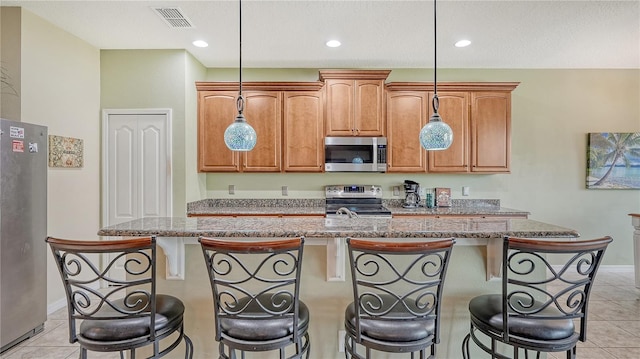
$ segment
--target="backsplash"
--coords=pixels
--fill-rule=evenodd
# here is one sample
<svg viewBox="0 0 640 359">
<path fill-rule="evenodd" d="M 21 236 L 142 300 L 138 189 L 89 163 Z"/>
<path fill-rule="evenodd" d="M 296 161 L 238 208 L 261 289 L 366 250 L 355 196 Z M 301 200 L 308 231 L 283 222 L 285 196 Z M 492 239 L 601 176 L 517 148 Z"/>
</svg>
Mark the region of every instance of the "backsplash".
<svg viewBox="0 0 640 359">
<path fill-rule="evenodd" d="M 325 199 L 205 199 L 203 200 L 187 203 L 187 212 L 197 211 L 212 207 L 325 207 Z"/>
<path fill-rule="evenodd" d="M 464 208 L 470 207 L 477 208 L 500 208 L 500 199 L 452 199 L 452 203 L 451 207 Z M 402 207 L 405 199 L 383 199 L 383 205 L 390 207 Z M 422 206 L 425 201 L 421 201 Z"/>
<path fill-rule="evenodd" d="M 192 212 L 204 210 L 213 207 L 325 207 L 325 199 L 206 199 L 198 201 L 187 203 L 187 212 Z M 500 199 L 452 199 L 452 207 L 463 208 L 471 207 L 475 208 L 500 209 Z M 402 207 L 404 199 L 383 199 L 383 205 L 390 207 Z"/>
</svg>

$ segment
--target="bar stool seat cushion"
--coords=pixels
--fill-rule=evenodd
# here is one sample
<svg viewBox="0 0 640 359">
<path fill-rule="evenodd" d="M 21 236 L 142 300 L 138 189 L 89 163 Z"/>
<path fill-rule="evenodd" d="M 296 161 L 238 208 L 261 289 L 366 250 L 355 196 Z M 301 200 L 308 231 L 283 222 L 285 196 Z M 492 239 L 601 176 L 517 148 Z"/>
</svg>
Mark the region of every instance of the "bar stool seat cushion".
<svg viewBox="0 0 640 359">
<path fill-rule="evenodd" d="M 149 335 L 150 330 L 149 317 L 133 317 L 131 318 L 102 320 L 88 319 L 83 321 L 80 326 L 79 337 L 94 341 L 120 341 L 143 337 Z M 177 326 L 181 325 L 185 308 L 183 302 L 178 298 L 168 295 L 157 294 L 156 297 L 156 316 L 155 321 L 156 335 L 160 335 L 167 330 L 172 330 Z M 103 308 L 95 317 L 100 317 L 117 314 L 122 315 L 111 308 Z M 131 298 L 130 302 L 140 299 L 140 303 L 136 307 L 145 306 L 147 301 L 144 296 L 136 296 Z M 114 304 L 124 307 L 124 300 L 114 301 Z M 144 310 L 149 311 L 150 307 Z"/>
<path fill-rule="evenodd" d="M 291 299 L 287 296 L 282 295 L 278 296 L 272 300 L 270 294 L 263 294 L 249 304 L 241 317 L 221 317 L 220 322 L 222 332 L 226 335 L 236 339 L 251 341 L 263 341 L 284 338 L 292 335 L 294 330 L 293 325 L 293 319 L 292 315 L 288 315 L 276 316 L 266 315 L 265 310 L 259 305 L 261 304 L 271 311 L 281 311 L 273 304 L 277 304 L 281 308 L 287 308 L 290 304 Z M 308 308 L 304 302 L 299 301 L 299 307 L 298 332 L 303 334 L 307 331 L 309 324 L 309 312 Z M 246 305 L 248 298 L 244 297 L 238 301 L 238 307 L 242 307 Z M 293 313 L 293 305 L 287 313 Z"/>
<path fill-rule="evenodd" d="M 434 335 L 435 331 L 435 323 L 434 316 L 430 316 L 414 319 L 414 315 L 409 315 L 404 307 L 405 305 L 416 313 L 424 312 L 424 309 L 418 309 L 412 301 L 405 301 L 403 305 L 399 304 L 395 305 L 384 319 L 377 319 L 367 318 L 364 313 L 360 319 L 360 329 L 362 334 L 373 339 L 390 342 L 409 342 L 423 340 Z M 345 327 L 355 336 L 356 330 L 356 319 L 357 315 L 353 301 L 346 307 L 345 314 Z M 397 300 L 390 296 L 383 295 L 383 307 L 378 312 L 386 312 Z"/>
<path fill-rule="evenodd" d="M 575 331 L 575 327 L 574 322 L 570 319 L 562 319 L 546 320 L 511 317 L 509 319 L 510 334 L 524 338 L 545 341 L 560 340 L 568 338 L 574 335 Z M 473 319 L 498 332 L 503 331 L 503 321 L 502 310 L 503 296 L 500 294 L 491 294 L 478 296 L 472 299 L 469 304 L 469 310 Z M 548 313 L 557 317 L 560 312 L 555 308 L 544 308 L 541 313 Z M 533 307 L 538 308 L 542 306 L 541 302 L 536 301 Z M 528 303 L 524 296 L 522 299 L 523 303 Z"/>
</svg>

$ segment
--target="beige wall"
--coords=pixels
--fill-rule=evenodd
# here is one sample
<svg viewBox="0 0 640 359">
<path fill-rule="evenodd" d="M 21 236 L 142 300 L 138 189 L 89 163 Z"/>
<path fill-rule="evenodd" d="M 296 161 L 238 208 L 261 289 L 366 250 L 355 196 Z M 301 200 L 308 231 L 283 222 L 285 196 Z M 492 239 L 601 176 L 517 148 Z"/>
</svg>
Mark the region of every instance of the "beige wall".
<svg viewBox="0 0 640 359">
<path fill-rule="evenodd" d="M 49 134 L 83 139 L 84 143 L 84 167 L 76 169 L 48 168 L 48 235 L 66 238 L 97 239 L 97 229 L 100 225 L 100 91 L 99 87 L 100 63 L 100 51 L 27 11 L 22 11 L 22 121 L 48 126 Z M 57 269 L 51 255 L 47 249 L 48 271 L 48 303 L 55 306 L 60 304 L 64 294 Z"/>
<path fill-rule="evenodd" d="M 173 215 L 183 215 L 186 210 L 185 192 L 186 188 L 185 179 L 185 136 L 186 124 L 185 120 L 187 95 L 185 82 L 187 77 L 186 69 L 195 67 L 192 57 L 185 50 L 137 50 L 133 51 L 119 50 L 101 50 L 100 80 L 101 92 L 101 109 L 141 109 L 168 108 L 172 110 L 172 165 L 173 187 Z M 189 82 L 193 82 L 193 73 Z"/>
<path fill-rule="evenodd" d="M 20 102 L 21 82 L 21 14 L 22 10 L 18 7 L 0 7 L 0 65 L 2 68 L 2 80 L 0 84 L 0 118 L 16 121 L 21 121 L 21 116 L 20 112 L 21 108 Z"/>
<path fill-rule="evenodd" d="M 197 172 L 197 156 L 192 155 L 197 152 L 197 121 L 193 120 L 197 118 L 197 91 L 194 85 L 195 81 L 200 81 L 206 77 L 206 68 L 188 53 L 186 61 L 185 92 L 185 128 L 184 133 L 185 151 L 184 155 L 185 171 L 185 197 L 187 203 L 195 201 L 206 197 L 206 174 Z"/>
</svg>

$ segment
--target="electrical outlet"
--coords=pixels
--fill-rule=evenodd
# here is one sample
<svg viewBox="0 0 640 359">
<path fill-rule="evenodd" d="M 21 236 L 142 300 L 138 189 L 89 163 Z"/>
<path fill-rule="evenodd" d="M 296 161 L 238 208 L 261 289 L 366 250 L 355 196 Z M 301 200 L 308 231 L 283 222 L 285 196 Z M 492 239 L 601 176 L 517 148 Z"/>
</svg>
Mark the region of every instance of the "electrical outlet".
<svg viewBox="0 0 640 359">
<path fill-rule="evenodd" d="M 345 339 L 346 331 L 344 330 L 339 330 L 338 333 L 338 351 L 342 353 L 343 351 L 344 353 Z"/>
<path fill-rule="evenodd" d="M 470 194 L 470 187 L 468 186 L 463 186 L 462 189 L 462 195 L 465 196 L 469 196 Z"/>
<path fill-rule="evenodd" d="M 229 185 L 228 187 L 228 191 L 230 195 L 234 195 L 235 193 L 235 185 Z"/>
<path fill-rule="evenodd" d="M 399 196 L 400 188 L 399 186 L 394 186 L 392 187 L 393 195 L 395 196 Z"/>
<path fill-rule="evenodd" d="M 288 196 L 288 186 L 282 186 L 282 195 L 284 196 Z"/>
</svg>

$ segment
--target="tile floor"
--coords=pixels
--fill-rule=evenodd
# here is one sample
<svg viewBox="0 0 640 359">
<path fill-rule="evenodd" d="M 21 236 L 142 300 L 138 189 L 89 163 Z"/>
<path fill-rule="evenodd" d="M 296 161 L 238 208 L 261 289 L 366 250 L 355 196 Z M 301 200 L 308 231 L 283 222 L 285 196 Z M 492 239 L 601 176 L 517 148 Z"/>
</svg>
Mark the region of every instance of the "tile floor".
<svg viewBox="0 0 640 359">
<path fill-rule="evenodd" d="M 600 268 L 590 301 L 590 312 L 587 342 L 578 344 L 578 359 L 640 359 L 640 291 L 634 287 L 634 274 L 631 268 L 627 269 L 609 268 L 605 267 Z M 49 316 L 43 332 L 6 352 L 0 355 L 0 359 L 24 359 L 28 358 L 37 359 L 41 358 L 54 359 L 78 358 L 78 347 L 68 343 L 68 334 L 66 312 L 63 308 Z M 102 353 L 90 352 L 89 358 L 119 358 L 118 353 Z M 566 356 L 555 354 L 548 354 L 548 359 L 562 359 Z"/>
</svg>

